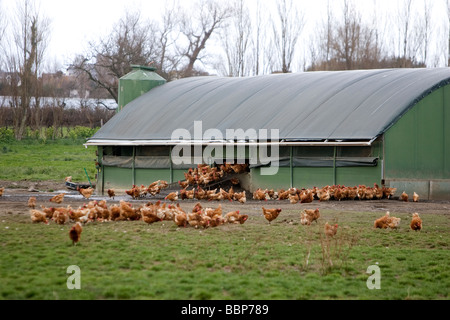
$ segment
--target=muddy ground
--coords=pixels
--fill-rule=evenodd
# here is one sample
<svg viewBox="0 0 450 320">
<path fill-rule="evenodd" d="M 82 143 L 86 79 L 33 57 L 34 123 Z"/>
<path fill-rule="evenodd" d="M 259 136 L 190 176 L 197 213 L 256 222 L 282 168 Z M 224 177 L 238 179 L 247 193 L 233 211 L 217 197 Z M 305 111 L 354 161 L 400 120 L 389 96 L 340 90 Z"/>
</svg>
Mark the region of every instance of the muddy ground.
<svg viewBox="0 0 450 320">
<path fill-rule="evenodd" d="M 267 208 L 278 207 L 284 210 L 305 209 L 318 207 L 322 210 L 327 210 L 339 212 L 377 212 L 384 213 L 387 211 L 401 213 L 410 213 L 418 212 L 422 214 L 450 214 L 450 201 L 425 201 L 421 200 L 417 203 L 411 202 L 403 202 L 395 198 L 392 200 L 385 199 L 381 200 L 361 201 L 357 200 L 351 201 L 331 201 L 323 202 L 315 201 L 309 204 L 290 204 L 288 200 L 280 201 L 275 200 L 267 201 L 258 201 L 249 199 L 245 204 L 241 204 L 235 201 L 231 202 L 227 201 L 214 201 L 210 202 L 204 201 L 201 202 L 210 207 L 216 207 L 220 202 L 225 210 L 244 210 L 249 214 L 260 214 L 262 205 Z M 0 198 L 0 216 L 15 214 L 20 215 L 30 213 L 27 204 L 28 199 L 31 195 L 36 197 L 38 206 L 43 205 L 48 207 L 56 205 L 48 200 L 55 195 L 61 193 L 65 193 L 64 202 L 60 205 L 55 206 L 65 206 L 70 205 L 75 209 L 88 201 L 77 192 L 67 188 L 63 182 L 55 181 L 42 181 L 38 182 L 22 181 L 0 181 L 0 187 L 5 187 L 5 191 Z M 148 196 L 140 200 L 132 200 L 132 198 L 124 193 L 120 193 L 113 200 L 106 196 L 93 195 L 89 200 L 100 200 L 105 199 L 110 204 L 118 203 L 122 199 L 130 202 L 137 207 L 149 201 L 164 200 L 164 193 L 154 197 Z M 182 208 L 190 211 L 197 201 L 195 200 L 184 200 L 179 202 Z"/>
</svg>

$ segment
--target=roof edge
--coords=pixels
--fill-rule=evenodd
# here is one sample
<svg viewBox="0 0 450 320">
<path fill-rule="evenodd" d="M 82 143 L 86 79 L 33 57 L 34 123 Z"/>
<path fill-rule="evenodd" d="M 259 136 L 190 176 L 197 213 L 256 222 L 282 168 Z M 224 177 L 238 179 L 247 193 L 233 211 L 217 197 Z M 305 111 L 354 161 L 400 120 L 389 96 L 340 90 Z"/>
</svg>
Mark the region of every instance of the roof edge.
<svg viewBox="0 0 450 320">
<path fill-rule="evenodd" d="M 257 146 L 261 145 L 270 146 L 371 146 L 377 137 L 370 140 L 340 141 L 290 141 L 268 142 L 240 142 L 218 141 L 188 140 L 120 140 L 88 140 L 84 145 L 85 147 L 92 146 L 190 146 L 194 145 L 211 146 Z"/>
<path fill-rule="evenodd" d="M 379 135 L 381 135 L 385 133 L 393 126 L 408 112 L 418 103 L 422 100 L 436 91 L 448 85 L 450 85 L 450 75 L 448 78 L 443 80 L 426 90 L 425 90 L 412 101 L 407 106 L 396 118 L 380 132 L 379 131 Z"/>
</svg>

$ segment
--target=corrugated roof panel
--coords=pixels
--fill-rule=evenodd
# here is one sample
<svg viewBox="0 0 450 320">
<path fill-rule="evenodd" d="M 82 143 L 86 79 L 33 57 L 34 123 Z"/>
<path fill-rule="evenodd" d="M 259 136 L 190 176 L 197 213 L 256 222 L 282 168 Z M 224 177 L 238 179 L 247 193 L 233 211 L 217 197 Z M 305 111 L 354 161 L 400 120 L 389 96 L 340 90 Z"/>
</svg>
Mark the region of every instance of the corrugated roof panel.
<svg viewBox="0 0 450 320">
<path fill-rule="evenodd" d="M 226 129 L 279 129 L 280 138 L 296 140 L 371 140 L 386 130 L 419 100 L 438 87 L 450 83 L 450 68 L 437 68 L 435 69 L 395 69 L 297 73 L 293 74 L 280 74 L 243 78 L 205 77 L 188 78 L 170 82 L 155 88 L 128 104 L 124 109 L 105 124 L 91 139 L 100 140 L 170 140 L 173 131 L 180 128 L 189 130 L 193 136 L 194 121 L 202 121 L 204 131 L 211 128 L 219 129 L 225 137 Z"/>
</svg>

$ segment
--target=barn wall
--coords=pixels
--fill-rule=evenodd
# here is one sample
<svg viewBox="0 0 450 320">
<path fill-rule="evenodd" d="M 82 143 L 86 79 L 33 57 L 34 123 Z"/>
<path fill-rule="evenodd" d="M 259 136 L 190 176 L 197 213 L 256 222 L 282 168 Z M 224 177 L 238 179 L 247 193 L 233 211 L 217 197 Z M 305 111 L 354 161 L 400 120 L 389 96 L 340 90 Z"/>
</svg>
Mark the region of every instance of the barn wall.
<svg viewBox="0 0 450 320">
<path fill-rule="evenodd" d="M 373 186 L 374 182 L 380 185 L 381 181 L 381 164 L 375 167 L 366 167 L 338 168 L 336 174 L 336 184 L 340 185 L 349 186 L 356 186 L 360 185 Z"/>
<path fill-rule="evenodd" d="M 250 173 L 242 182 L 249 191 L 253 191 L 258 188 L 281 189 L 286 189 L 292 186 L 300 188 L 322 187 L 328 185 L 338 184 L 352 186 L 361 184 L 370 185 L 381 182 L 381 168 L 382 152 L 381 141 L 376 141 L 372 147 L 284 147 L 280 148 L 280 166 L 276 175 L 261 175 L 261 168 L 256 165 L 251 167 Z M 99 147 L 99 157 L 102 169 L 99 175 L 98 192 L 103 193 L 109 188 L 128 189 L 134 184 L 139 185 L 147 185 L 158 180 L 165 180 L 170 183 L 185 179 L 184 174 L 189 167 L 195 167 L 195 165 L 183 165 L 179 166 L 171 164 L 169 152 L 167 147 L 109 147 L 103 148 Z"/>
<path fill-rule="evenodd" d="M 380 138 L 369 147 L 292 147 L 292 158 L 287 164 L 285 160 L 275 176 L 263 176 L 260 172 L 260 168 L 252 168 L 248 187 L 250 191 L 260 188 L 276 189 L 293 187 L 302 188 L 320 187 L 337 184 L 351 186 L 364 184 L 370 186 L 376 183 L 380 184 L 382 177 L 382 142 Z M 286 156 L 285 150 L 281 150 L 280 155 Z M 292 166 L 289 164 L 292 160 Z"/>
<path fill-rule="evenodd" d="M 446 86 L 434 92 L 420 101 L 409 111 L 392 127 L 385 134 L 385 174 L 386 182 L 391 186 L 396 187 L 410 194 L 416 191 L 424 199 L 450 199 L 450 124 L 450 86 Z"/>
<path fill-rule="evenodd" d="M 138 185 L 143 185 L 147 186 L 153 182 L 159 180 L 164 180 L 169 182 L 170 180 L 170 169 L 150 169 L 152 170 L 146 169 L 141 168 L 139 169 L 135 169 L 135 184 Z"/>
<path fill-rule="evenodd" d="M 132 172 L 131 168 L 124 168 L 104 166 L 103 169 L 103 189 L 98 188 L 97 192 L 103 194 L 106 190 L 110 188 L 119 189 L 129 189 L 132 184 Z"/>
<path fill-rule="evenodd" d="M 261 168 L 252 168 L 250 171 L 250 175 L 248 185 L 243 187 L 247 189 L 252 192 L 258 188 L 266 189 L 286 189 L 290 187 L 290 167 L 280 167 L 276 175 L 261 175 Z"/>
<path fill-rule="evenodd" d="M 444 175 L 447 179 L 450 178 L 450 85 L 445 87 L 441 90 L 443 91 L 444 113 L 443 119 L 444 123 L 444 133 L 443 137 L 444 141 L 443 140 L 444 146 Z"/>
<path fill-rule="evenodd" d="M 334 179 L 334 169 L 332 168 L 318 167 L 320 168 L 297 167 L 293 167 L 293 186 L 299 188 L 311 188 L 315 186 L 320 187 L 328 185 L 333 185 Z"/>
</svg>

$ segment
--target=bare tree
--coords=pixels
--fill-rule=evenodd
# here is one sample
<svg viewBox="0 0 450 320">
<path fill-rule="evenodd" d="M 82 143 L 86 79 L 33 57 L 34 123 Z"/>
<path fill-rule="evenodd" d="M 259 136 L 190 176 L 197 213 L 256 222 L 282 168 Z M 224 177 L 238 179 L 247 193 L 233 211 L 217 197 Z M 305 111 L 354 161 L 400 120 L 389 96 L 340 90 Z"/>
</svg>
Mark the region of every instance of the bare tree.
<svg viewBox="0 0 450 320">
<path fill-rule="evenodd" d="M 404 5 L 405 3 L 403 14 L 398 15 L 403 19 L 403 23 L 404 21 L 403 28 L 403 55 L 402 55 L 404 63 L 403 65 L 404 69 L 406 67 L 405 62 L 406 64 L 408 45 L 408 41 L 410 24 L 411 14 L 411 10 L 412 0 L 405 0 Z"/>
<path fill-rule="evenodd" d="M 0 49 L 2 49 L 3 41 L 4 43 L 5 33 L 7 25 L 6 17 L 4 13 L 5 12 L 2 8 L 2 4 L 3 2 L 4 1 L 0 0 Z M 0 67 L 1 69 L 2 62 L 1 58 L 2 56 L 1 54 L 0 57 Z"/>
<path fill-rule="evenodd" d="M 309 54 L 310 60 L 310 67 L 307 69 L 311 71 L 315 70 L 320 65 L 320 70 L 330 70 L 329 64 L 332 57 L 332 43 L 335 36 L 334 32 L 336 25 L 332 11 L 330 0 L 328 0 L 326 8 L 326 17 L 316 27 L 317 33 L 310 36 Z"/>
<path fill-rule="evenodd" d="M 24 134 L 27 118 L 30 114 L 30 109 L 33 96 L 35 99 L 35 105 L 39 108 L 40 88 L 39 78 L 47 44 L 47 38 L 49 34 L 49 20 L 41 16 L 30 0 L 25 0 L 17 4 L 17 10 L 13 26 L 12 39 L 6 54 L 7 64 L 11 77 L 8 85 L 11 97 L 10 106 L 13 110 L 13 115 L 15 135 L 17 140 L 21 140 Z"/>
<path fill-rule="evenodd" d="M 177 72 L 182 58 L 183 57 L 176 52 L 175 44 L 179 34 L 177 29 L 181 21 L 179 17 L 181 9 L 179 5 L 176 1 L 169 5 L 165 6 L 162 18 L 162 23 L 157 31 L 157 37 L 159 44 L 159 66 L 162 76 L 169 81 L 177 77 L 178 72 Z"/>
<path fill-rule="evenodd" d="M 402 62 L 401 67 L 404 68 L 409 67 L 408 61 L 416 62 L 416 58 L 417 54 L 420 50 L 423 45 L 424 32 L 424 28 L 415 18 L 413 10 L 413 0 L 403 0 L 400 7 L 398 12 L 399 41 L 399 47 L 400 49 Z"/>
<path fill-rule="evenodd" d="M 432 29 L 431 28 L 432 17 L 431 15 L 433 4 L 428 0 L 423 0 L 423 60 L 426 64 L 428 60 L 428 52 L 429 48 Z"/>
<path fill-rule="evenodd" d="M 257 1 L 255 13 L 255 33 L 252 41 L 253 45 L 253 62 L 254 68 L 253 75 L 260 75 L 261 66 L 260 68 L 261 60 L 261 55 L 262 57 L 261 50 L 262 44 L 264 40 L 263 37 L 263 18 L 261 5 L 261 1 Z"/>
<path fill-rule="evenodd" d="M 306 70 L 337 70 L 368 69 L 388 67 L 391 61 L 387 61 L 382 51 L 382 47 L 379 40 L 380 34 L 377 25 L 377 18 L 375 15 L 371 24 L 367 24 L 363 23 L 362 15 L 351 2 L 347 0 L 343 2 L 342 13 L 342 20 L 334 19 L 329 11 L 327 20 L 323 21 L 323 27 L 317 29 L 322 30 L 319 39 L 319 46 L 311 45 L 310 53 L 311 57 L 311 66 Z"/>
<path fill-rule="evenodd" d="M 98 43 L 90 43 L 90 52 L 86 55 L 81 55 L 77 57 L 70 67 L 73 70 L 88 77 L 96 86 L 107 91 L 112 98 L 118 101 L 118 79 L 131 71 L 131 65 L 134 64 L 146 65 L 158 58 L 159 54 L 156 45 L 158 42 L 153 37 L 156 33 L 156 29 L 154 23 L 143 24 L 139 13 L 131 13 L 127 12 L 123 18 L 114 26 L 113 31 L 107 39 L 100 39 Z"/>
<path fill-rule="evenodd" d="M 235 0 L 233 4 L 234 9 L 233 12 L 233 16 L 228 20 L 227 28 L 223 28 L 220 33 L 221 42 L 225 52 L 226 58 L 225 73 L 227 76 L 240 77 L 249 75 L 251 68 L 248 66 L 249 62 L 248 54 L 251 37 L 251 23 L 249 11 L 245 5 L 244 0 Z"/>
<path fill-rule="evenodd" d="M 220 2 L 216 0 L 200 0 L 195 7 L 200 9 L 195 14 L 189 13 L 185 13 L 182 19 L 181 26 L 181 32 L 185 37 L 188 45 L 177 48 L 183 57 L 187 58 L 187 64 L 183 71 L 183 77 L 188 77 L 193 75 L 194 67 L 195 63 L 203 58 L 202 55 L 208 41 L 215 32 L 222 27 L 223 23 L 232 15 L 230 7 L 227 3 Z"/>
<path fill-rule="evenodd" d="M 297 41 L 304 27 L 304 15 L 298 11 L 297 7 L 293 5 L 293 0 L 281 0 L 277 2 L 278 20 L 272 22 L 274 40 L 273 41 L 277 50 L 278 64 L 277 69 L 283 73 L 291 72 L 291 66 L 295 53 Z"/>
<path fill-rule="evenodd" d="M 353 69 L 353 63 L 356 61 L 359 44 L 361 37 L 361 16 L 349 2 L 350 1 L 344 0 L 344 20 L 342 25 L 337 28 L 337 35 L 333 42 L 333 48 L 336 53 L 336 58 L 340 61 L 344 61 L 345 65 L 345 69 L 349 70 Z"/>
</svg>

